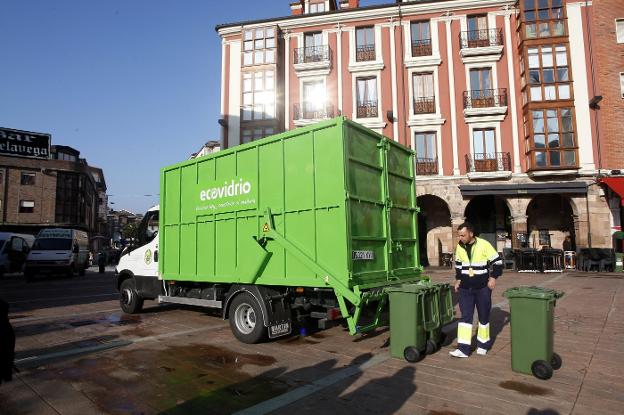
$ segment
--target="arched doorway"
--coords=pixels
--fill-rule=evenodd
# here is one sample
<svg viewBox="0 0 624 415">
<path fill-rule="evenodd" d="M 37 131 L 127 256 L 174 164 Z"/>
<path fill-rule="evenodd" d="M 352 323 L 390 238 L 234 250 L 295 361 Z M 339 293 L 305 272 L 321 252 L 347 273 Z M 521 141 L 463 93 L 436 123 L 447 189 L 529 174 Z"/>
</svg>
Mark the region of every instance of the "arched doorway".
<svg viewBox="0 0 624 415">
<path fill-rule="evenodd" d="M 510 210 L 505 199 L 492 195 L 482 195 L 472 198 L 466 207 L 465 214 L 466 220 L 473 224 L 477 236 L 490 242 L 497 251 L 502 252 L 504 247 L 511 247 L 511 217 Z"/>
<path fill-rule="evenodd" d="M 528 242 L 530 247 L 539 249 L 543 246 L 547 246 L 558 249 L 563 249 L 563 242 L 566 236 L 570 234 L 572 245 L 572 249 L 576 250 L 573 209 L 568 198 L 557 194 L 545 194 L 534 197 L 529 204 L 527 208 L 527 227 L 529 235 Z"/>
<path fill-rule="evenodd" d="M 420 212 L 418 216 L 419 246 L 421 265 L 426 266 L 438 266 L 440 263 L 440 253 L 453 252 L 453 244 L 450 211 L 446 202 L 442 199 L 433 195 L 424 195 L 417 198 L 417 204 L 420 208 Z"/>
</svg>

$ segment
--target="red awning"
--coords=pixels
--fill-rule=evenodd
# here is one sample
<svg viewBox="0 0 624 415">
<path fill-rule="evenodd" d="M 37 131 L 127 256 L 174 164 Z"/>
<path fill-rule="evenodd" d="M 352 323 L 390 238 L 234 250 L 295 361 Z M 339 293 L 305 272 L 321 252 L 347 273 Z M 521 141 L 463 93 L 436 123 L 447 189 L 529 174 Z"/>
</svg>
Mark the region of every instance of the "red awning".
<svg viewBox="0 0 624 415">
<path fill-rule="evenodd" d="M 611 177 L 609 178 L 604 178 L 600 179 L 600 182 L 607 184 L 612 190 L 620 196 L 621 200 L 621 205 L 624 206 L 624 177 Z"/>
</svg>

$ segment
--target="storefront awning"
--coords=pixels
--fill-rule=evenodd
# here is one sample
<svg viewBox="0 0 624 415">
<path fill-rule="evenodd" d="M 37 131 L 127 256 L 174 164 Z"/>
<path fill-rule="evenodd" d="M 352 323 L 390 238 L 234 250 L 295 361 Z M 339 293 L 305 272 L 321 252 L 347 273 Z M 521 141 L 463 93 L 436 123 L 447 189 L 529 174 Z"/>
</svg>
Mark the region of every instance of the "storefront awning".
<svg viewBox="0 0 624 415">
<path fill-rule="evenodd" d="M 624 206 L 624 177 L 609 177 L 600 179 L 600 182 L 606 184 L 616 193 L 620 196 L 621 200 L 621 205 Z"/>
<path fill-rule="evenodd" d="M 535 194 L 587 194 L 587 183 L 578 181 L 576 182 L 563 182 L 508 184 L 493 184 L 471 185 L 460 185 L 460 191 L 463 197 L 483 195 L 512 195 Z"/>
</svg>

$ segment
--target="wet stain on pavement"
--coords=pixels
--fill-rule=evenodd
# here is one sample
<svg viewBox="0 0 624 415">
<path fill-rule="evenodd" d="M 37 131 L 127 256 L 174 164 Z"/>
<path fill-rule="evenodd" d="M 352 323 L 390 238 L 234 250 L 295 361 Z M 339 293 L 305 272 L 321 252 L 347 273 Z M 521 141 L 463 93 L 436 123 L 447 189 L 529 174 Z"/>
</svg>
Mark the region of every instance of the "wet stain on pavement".
<svg viewBox="0 0 624 415">
<path fill-rule="evenodd" d="M 274 357 L 262 354 L 242 353 L 211 345 L 191 344 L 168 347 L 160 350 L 150 349 L 119 350 L 114 354 L 109 353 L 100 357 L 83 359 L 60 366 L 54 370 L 41 368 L 36 375 L 42 379 L 53 381 L 63 380 L 71 383 L 81 390 L 105 413 L 116 414 L 160 413 L 175 414 L 195 413 L 228 414 L 248 407 L 283 393 L 289 388 L 288 384 L 274 378 L 285 372 L 283 368 L 270 368 L 277 362 Z"/>
<path fill-rule="evenodd" d="M 298 335 L 290 337 L 289 337 L 285 339 L 279 340 L 276 342 L 283 345 L 295 346 L 294 345 L 308 344 L 312 345 L 321 343 L 319 341 L 315 341 L 306 336 L 303 336 Z"/>
<path fill-rule="evenodd" d="M 460 413 L 448 410 L 431 410 L 430 412 L 429 410 L 429 415 L 463 415 Z"/>
<path fill-rule="evenodd" d="M 552 394 L 552 390 L 537 386 L 521 382 L 513 381 L 505 381 L 498 384 L 503 388 L 508 390 L 512 390 L 520 393 L 524 395 L 537 396 L 542 396 Z"/>
<path fill-rule="evenodd" d="M 80 327 L 84 326 L 97 324 L 98 322 L 94 320 L 84 320 L 80 321 L 70 322 L 68 324 L 71 326 L 76 327 Z"/>
<path fill-rule="evenodd" d="M 143 321 L 140 316 L 131 316 L 123 314 L 119 315 L 114 314 L 106 317 L 103 321 L 115 326 L 121 326 L 135 324 L 139 324 Z"/>
</svg>

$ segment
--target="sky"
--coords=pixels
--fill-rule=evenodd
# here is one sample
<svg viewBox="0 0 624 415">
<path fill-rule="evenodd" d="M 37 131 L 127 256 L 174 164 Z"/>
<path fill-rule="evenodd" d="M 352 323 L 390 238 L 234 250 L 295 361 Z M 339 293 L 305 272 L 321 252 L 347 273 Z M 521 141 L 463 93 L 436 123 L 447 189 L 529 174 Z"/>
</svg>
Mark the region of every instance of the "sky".
<svg viewBox="0 0 624 415">
<path fill-rule="evenodd" d="M 1 0 L 0 5 L 2 32 L 0 39 L 0 127 L 52 134 L 51 144 L 70 146 L 77 149 L 89 164 L 103 169 L 111 208 L 141 213 L 158 202 L 160 168 L 186 159 L 209 140 L 219 140 L 221 57 L 221 41 L 214 29 L 217 24 L 286 16 L 290 14 L 289 0 Z M 390 3 L 395 0 L 361 0 L 361 6 Z"/>
</svg>

